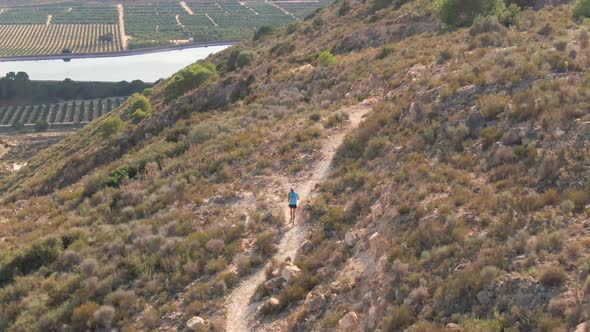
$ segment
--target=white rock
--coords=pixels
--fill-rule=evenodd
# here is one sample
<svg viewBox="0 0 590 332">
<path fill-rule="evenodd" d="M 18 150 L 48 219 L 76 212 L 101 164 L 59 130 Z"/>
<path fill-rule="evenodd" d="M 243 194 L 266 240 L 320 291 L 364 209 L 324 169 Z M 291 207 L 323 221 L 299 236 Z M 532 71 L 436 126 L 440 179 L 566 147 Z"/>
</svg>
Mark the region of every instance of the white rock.
<svg viewBox="0 0 590 332">
<path fill-rule="evenodd" d="M 588 331 L 588 322 L 584 322 L 582 323 L 577 325 L 575 330 L 573 331 L 576 332 L 584 332 Z"/>
<path fill-rule="evenodd" d="M 380 259 L 381 254 L 385 252 L 387 248 L 387 244 L 382 237 L 378 232 L 376 232 L 370 236 L 368 240 L 369 244 L 369 248 L 372 256 L 376 262 L 379 257 Z"/>
<path fill-rule="evenodd" d="M 357 240 L 357 237 L 355 232 L 351 230 L 349 230 L 345 235 L 345 243 L 348 247 L 352 247 L 356 244 Z"/>
<path fill-rule="evenodd" d="M 206 320 L 200 317 L 196 316 L 194 316 L 186 324 L 189 329 L 193 331 L 203 331 L 207 328 L 207 324 Z"/>
<path fill-rule="evenodd" d="M 351 311 L 339 320 L 339 326 L 340 330 L 345 331 L 349 331 L 356 328 L 358 326 L 359 322 L 357 314 L 355 312 Z"/>
<path fill-rule="evenodd" d="M 282 278 L 287 282 L 289 282 L 293 279 L 298 277 L 301 271 L 296 265 L 291 264 L 286 266 L 282 269 L 281 274 Z"/>
</svg>

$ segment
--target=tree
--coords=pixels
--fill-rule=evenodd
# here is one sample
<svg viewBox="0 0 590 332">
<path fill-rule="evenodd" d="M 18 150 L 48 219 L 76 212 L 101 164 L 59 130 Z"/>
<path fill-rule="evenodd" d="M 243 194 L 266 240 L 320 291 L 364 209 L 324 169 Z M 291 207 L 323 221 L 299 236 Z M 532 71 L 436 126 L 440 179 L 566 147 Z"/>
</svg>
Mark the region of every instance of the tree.
<svg viewBox="0 0 590 332">
<path fill-rule="evenodd" d="M 322 52 L 321 52 L 318 57 L 318 62 L 319 62 L 321 66 L 331 66 L 337 63 L 337 59 L 330 51 L 326 50 Z"/>
<path fill-rule="evenodd" d="M 267 25 L 263 25 L 256 31 L 253 37 L 254 42 L 255 41 L 259 40 L 265 36 L 272 34 L 275 30 L 274 27 Z"/>
<path fill-rule="evenodd" d="M 576 18 L 585 17 L 590 18 L 590 0 L 576 0 L 574 4 L 573 10 L 573 14 L 574 18 Z"/>
<path fill-rule="evenodd" d="M 473 21 L 476 17 L 496 14 L 499 15 L 505 15 L 507 9 L 503 0 L 434 0 L 434 7 L 440 19 L 445 23 L 449 25 L 458 27 L 471 25 Z"/>
<path fill-rule="evenodd" d="M 121 120 L 119 116 L 112 116 L 104 120 L 100 127 L 101 134 L 103 138 L 106 138 L 118 132 L 124 126 L 124 122 Z"/>
<path fill-rule="evenodd" d="M 249 65 L 254 61 L 256 57 L 256 53 L 251 51 L 241 51 L 237 57 L 236 62 L 237 67 L 241 68 Z"/>
<path fill-rule="evenodd" d="M 189 66 L 179 72 L 170 79 L 165 89 L 167 97 L 169 100 L 180 96 L 191 89 L 196 88 L 211 81 L 216 75 L 216 68 L 214 64 L 208 63 L 201 64 L 197 63 Z"/>
<path fill-rule="evenodd" d="M 16 122 L 11 125 L 11 128 L 17 131 L 23 131 L 25 129 L 25 125 L 19 122 Z"/>
<path fill-rule="evenodd" d="M 109 43 L 113 41 L 114 37 L 115 36 L 111 33 L 106 33 L 108 34 L 104 34 L 99 37 L 99 41 L 102 43 Z"/>
<path fill-rule="evenodd" d="M 47 121 L 43 120 L 39 120 L 35 122 L 34 129 L 36 132 L 40 132 L 45 131 L 48 129 L 49 125 Z"/>
</svg>

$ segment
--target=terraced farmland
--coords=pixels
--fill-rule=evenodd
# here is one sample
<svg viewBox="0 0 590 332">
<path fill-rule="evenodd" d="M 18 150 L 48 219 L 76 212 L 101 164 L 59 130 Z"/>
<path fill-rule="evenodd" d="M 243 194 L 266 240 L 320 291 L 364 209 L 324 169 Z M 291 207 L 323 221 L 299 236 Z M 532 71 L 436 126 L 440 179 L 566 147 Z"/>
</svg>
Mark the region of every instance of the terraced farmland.
<svg viewBox="0 0 590 332">
<path fill-rule="evenodd" d="M 74 53 L 114 52 L 132 48 L 139 48 L 177 43 L 238 40 L 251 37 L 256 30 L 263 25 L 280 26 L 307 15 L 318 7 L 329 4 L 332 0 L 307 0 L 299 1 L 279 0 L 275 1 L 255 0 L 190 0 L 186 1 L 162 0 L 151 3 L 128 2 L 121 0 L 121 16 L 116 3 L 106 4 L 93 4 L 73 2 L 43 5 L 6 8 L 0 8 L 0 56 L 59 54 L 66 49 Z"/>
<path fill-rule="evenodd" d="M 45 24 L 49 15 L 52 16 L 51 24 L 116 24 L 118 21 L 118 14 L 115 5 L 103 5 L 85 4 L 67 3 L 65 4 L 57 4 L 26 7 L 2 8 L 2 12 L 0 15 L 0 24 Z"/>
<path fill-rule="evenodd" d="M 36 54 L 36 55 L 51 54 L 58 54 L 67 49 L 74 53 L 113 52 L 122 50 L 122 45 L 119 30 L 119 26 L 114 24 L 109 25 L 105 24 L 64 24 L 56 25 L 34 24 L 18 24 L 16 25 L 0 25 L 0 56 L 10 56 Z M 112 41 L 101 41 L 100 37 L 107 34 L 112 34 L 113 38 Z"/>
<path fill-rule="evenodd" d="M 11 106 L 0 107 L 0 127 L 10 127 L 18 123 L 27 126 L 32 126 L 38 121 L 44 120 L 51 125 L 71 125 L 87 123 L 101 116 L 110 112 L 124 102 L 125 97 L 116 97 L 101 99 L 68 101 L 59 103 L 51 104 Z"/>
</svg>

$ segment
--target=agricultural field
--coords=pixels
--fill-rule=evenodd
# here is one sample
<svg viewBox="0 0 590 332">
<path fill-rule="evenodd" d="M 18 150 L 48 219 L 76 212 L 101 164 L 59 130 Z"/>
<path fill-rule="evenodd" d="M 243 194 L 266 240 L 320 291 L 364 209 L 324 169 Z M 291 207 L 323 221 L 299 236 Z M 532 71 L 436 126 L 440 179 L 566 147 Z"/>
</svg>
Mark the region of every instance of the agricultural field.
<svg viewBox="0 0 590 332">
<path fill-rule="evenodd" d="M 115 2 L 108 4 L 94 4 L 73 2 L 0 8 L 0 56 L 59 54 L 66 50 L 76 53 L 116 52 L 131 49 L 191 42 L 224 41 L 232 41 L 250 38 L 259 27 L 266 25 L 277 27 L 301 18 L 322 6 L 329 4 L 331 0 L 301 1 L 278 0 L 274 2 L 261 0 L 242 1 L 234 0 L 198 0 L 178 1 L 167 0 L 150 3 L 127 3 L 122 0 L 119 7 Z"/>
<path fill-rule="evenodd" d="M 56 25 L 34 24 L 24 24 L 22 25 L 0 25 L 0 56 L 4 56 L 56 54 L 62 53 L 65 50 L 69 50 L 73 53 L 113 52 L 122 50 L 122 45 L 118 25 L 96 24 L 64 24 Z M 106 35 L 112 35 L 112 41 L 101 41 L 100 37 Z"/>
<path fill-rule="evenodd" d="M 109 113 L 124 102 L 125 97 L 115 97 L 111 98 L 88 100 L 83 100 L 65 101 L 60 103 L 50 104 L 11 106 L 0 107 L 0 127 L 13 127 L 17 124 L 21 124 L 27 126 L 32 126 L 38 121 L 45 121 L 51 125 L 65 125 L 82 124 L 87 123 L 105 114 Z"/>
</svg>

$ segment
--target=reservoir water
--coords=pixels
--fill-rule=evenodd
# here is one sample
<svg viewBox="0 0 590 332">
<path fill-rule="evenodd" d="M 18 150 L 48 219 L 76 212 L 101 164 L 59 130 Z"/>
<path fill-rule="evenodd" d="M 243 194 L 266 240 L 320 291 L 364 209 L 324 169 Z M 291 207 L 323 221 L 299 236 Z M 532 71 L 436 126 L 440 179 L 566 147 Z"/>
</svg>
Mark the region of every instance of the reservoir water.
<svg viewBox="0 0 590 332">
<path fill-rule="evenodd" d="M 167 78 L 184 67 L 230 46 L 228 45 L 190 48 L 126 56 L 99 58 L 85 58 L 73 59 L 68 62 L 61 60 L 45 60 L 0 62 L 0 76 L 4 76 L 7 72 L 25 71 L 32 80 L 55 80 L 59 81 L 69 78 L 75 81 L 130 81 L 138 79 L 147 82 L 154 82 L 161 78 Z"/>
</svg>

